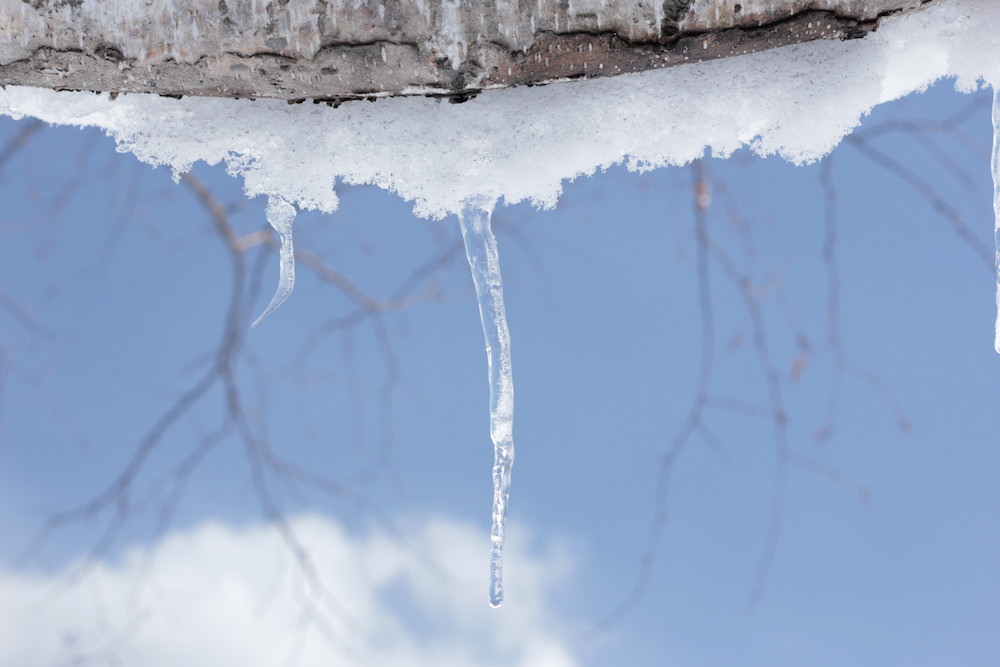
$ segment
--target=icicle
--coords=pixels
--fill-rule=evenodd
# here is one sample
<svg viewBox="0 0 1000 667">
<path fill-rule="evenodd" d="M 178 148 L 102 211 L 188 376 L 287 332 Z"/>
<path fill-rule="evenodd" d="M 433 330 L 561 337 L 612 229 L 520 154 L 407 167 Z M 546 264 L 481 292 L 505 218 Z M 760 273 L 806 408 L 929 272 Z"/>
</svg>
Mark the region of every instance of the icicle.
<svg viewBox="0 0 1000 667">
<path fill-rule="evenodd" d="M 994 93 L 992 114 L 993 130 L 993 146 L 991 167 L 994 186 L 994 203 L 995 225 L 994 235 L 995 245 L 995 266 L 997 278 L 996 293 L 997 317 L 995 327 L 995 350 L 1000 354 L 1000 87 L 994 87 Z"/>
<path fill-rule="evenodd" d="M 278 234 L 280 239 L 279 264 L 279 281 L 277 289 L 271 301 L 264 311 L 252 324 L 252 328 L 257 326 L 261 321 L 280 306 L 287 298 L 293 290 L 295 278 L 294 253 L 292 234 L 292 226 L 296 213 L 295 208 L 281 197 L 271 196 L 268 201 L 266 216 L 269 223 Z"/>
<path fill-rule="evenodd" d="M 490 393 L 491 438 L 494 444 L 492 529 L 491 534 L 491 575 L 489 603 L 496 608 L 503 602 L 502 555 L 511 471 L 514 455 L 512 431 L 513 419 L 513 386 L 510 351 L 510 338 L 506 319 L 500 270 L 496 242 L 491 227 L 490 219 L 494 202 L 468 202 L 459 216 L 467 256 L 475 285 L 487 351 Z"/>
</svg>

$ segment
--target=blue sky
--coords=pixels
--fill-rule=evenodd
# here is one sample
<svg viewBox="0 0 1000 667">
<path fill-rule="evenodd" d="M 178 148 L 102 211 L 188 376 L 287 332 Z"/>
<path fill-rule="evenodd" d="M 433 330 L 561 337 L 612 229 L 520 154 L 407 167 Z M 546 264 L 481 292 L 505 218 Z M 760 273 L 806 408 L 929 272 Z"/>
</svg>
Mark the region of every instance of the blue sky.
<svg viewBox="0 0 1000 667">
<path fill-rule="evenodd" d="M 568 184 L 555 211 L 500 206 L 494 217 L 505 283 L 516 387 L 515 444 L 505 603 L 498 611 L 486 607 L 491 460 L 486 355 L 456 220 L 416 220 L 405 202 L 374 188 L 338 188 L 342 207 L 333 215 L 300 214 L 295 242 L 369 295 L 387 301 L 403 284 L 414 288 L 387 312 L 352 320 L 357 304 L 301 263 L 293 297 L 255 330 L 245 329 L 269 299 L 277 277 L 277 252 L 263 244 L 245 252 L 248 301 L 239 313 L 243 345 L 233 367 L 252 438 L 303 470 L 330 478 L 349 491 L 345 502 L 266 468 L 269 496 L 309 552 L 331 598 L 319 601 L 255 491 L 251 453 L 231 427 L 222 386 L 213 386 L 165 433 L 139 471 L 124 521 L 114 521 L 113 506 L 52 533 L 42 549 L 26 551 L 48 514 L 80 506 L 106 489 L 159 418 L 206 372 L 224 331 L 233 277 L 231 258 L 192 188 L 115 151 L 111 141 L 92 129 L 42 128 L 2 166 L 0 349 L 0 618 L 8 664 L 49 664 L 81 654 L 94 664 L 320 664 L 993 665 L 1000 659 L 1000 539 L 996 400 L 1000 390 L 1000 360 L 994 352 L 989 92 L 963 97 L 943 85 L 874 112 L 828 164 L 800 167 L 744 154 L 702 163 L 710 194 L 706 215 L 713 365 L 703 425 L 675 458 L 665 508 L 655 501 L 659 470 L 695 399 L 704 343 L 693 166 L 636 174 L 616 169 Z M 247 201 L 223 170 L 200 167 L 192 173 L 222 203 L 238 236 L 265 228 L 262 200 Z M 634 590 L 656 511 L 668 512 L 642 594 L 610 628 L 602 624 Z M 219 437 L 179 492 L 170 471 L 221 428 Z M 790 466 L 776 479 L 779 451 L 769 387 L 780 392 Z M 829 344 L 830 266 L 835 266 L 843 369 Z M 835 196 L 836 264 L 824 262 L 827 194 Z M 784 489 L 777 546 L 767 551 L 776 489 Z M 820 441 L 837 381 L 840 387 L 832 435 Z M 0 146 L 25 130 L 25 122 L 2 121 Z M 773 384 L 761 364 L 754 333 L 762 333 Z M 746 277 L 756 321 L 732 274 Z M 93 566 L 73 576 L 97 544 Z M 108 524 L 121 529 L 101 548 Z M 769 566 L 757 596 L 759 563 Z"/>
</svg>

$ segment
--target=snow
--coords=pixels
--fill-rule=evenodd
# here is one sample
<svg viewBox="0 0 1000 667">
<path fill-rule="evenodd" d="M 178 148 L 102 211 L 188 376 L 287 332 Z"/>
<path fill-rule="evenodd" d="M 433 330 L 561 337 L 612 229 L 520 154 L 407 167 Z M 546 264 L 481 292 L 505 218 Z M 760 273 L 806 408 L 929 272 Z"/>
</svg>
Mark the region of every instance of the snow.
<svg viewBox="0 0 1000 667">
<path fill-rule="evenodd" d="M 622 162 L 635 171 L 686 163 L 708 151 L 726 157 L 744 145 L 761 155 L 777 154 L 798 164 L 818 159 L 831 150 L 873 106 L 922 89 L 941 77 L 954 77 L 960 91 L 1000 83 L 1000 4 L 989 0 L 952 0 L 933 7 L 886 21 L 878 31 L 861 40 L 815 42 L 734 58 L 571 84 L 488 92 L 458 106 L 424 98 L 346 103 L 338 109 L 313 104 L 289 105 L 276 100 L 174 99 L 149 96 L 58 92 L 10 87 L 0 93 L 0 112 L 16 117 L 36 116 L 50 123 L 100 127 L 142 160 L 184 172 L 196 161 L 225 162 L 230 172 L 243 178 L 248 196 L 277 196 L 301 209 L 336 210 L 335 182 L 375 184 L 413 202 L 415 214 L 436 219 L 459 212 L 466 201 L 483 198 L 513 203 L 527 200 L 542 208 L 555 205 L 564 181 Z"/>
<path fill-rule="evenodd" d="M 511 472 L 514 456 L 513 431 L 513 383 L 509 333 L 507 324 L 497 246 L 490 219 L 495 202 L 487 200 L 469 202 L 459 216 L 466 252 L 476 290 L 487 353 L 490 391 L 490 432 L 494 447 L 493 484 L 494 489 L 491 538 L 491 578 L 489 599 L 491 606 L 498 607 L 503 601 L 502 561 Z"/>
</svg>

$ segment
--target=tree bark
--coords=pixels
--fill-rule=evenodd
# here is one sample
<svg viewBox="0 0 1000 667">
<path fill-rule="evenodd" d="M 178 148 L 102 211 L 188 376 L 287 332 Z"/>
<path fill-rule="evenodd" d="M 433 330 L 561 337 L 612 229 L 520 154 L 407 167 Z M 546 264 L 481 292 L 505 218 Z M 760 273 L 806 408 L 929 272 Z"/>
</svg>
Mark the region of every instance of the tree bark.
<svg viewBox="0 0 1000 667">
<path fill-rule="evenodd" d="M 732 56 L 817 39 L 862 39 L 886 17 L 948 0 L 466 0 L 139 0 L 111 3 L 104 0 L 0 0 L 0 84 L 97 91 L 328 101 L 337 105 L 340 101 L 402 95 L 430 95 L 463 101 L 483 90 L 605 76 Z"/>
</svg>

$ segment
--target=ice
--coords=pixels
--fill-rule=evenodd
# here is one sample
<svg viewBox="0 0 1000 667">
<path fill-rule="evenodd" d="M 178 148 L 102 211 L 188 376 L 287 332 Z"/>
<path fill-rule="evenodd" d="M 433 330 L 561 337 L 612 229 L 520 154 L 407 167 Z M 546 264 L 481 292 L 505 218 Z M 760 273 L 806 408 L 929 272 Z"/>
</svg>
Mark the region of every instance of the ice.
<svg viewBox="0 0 1000 667">
<path fill-rule="evenodd" d="M 995 330 L 995 350 L 1000 354 L 1000 87 L 994 87 L 992 115 L 993 127 L 993 147 L 991 164 L 994 187 L 994 200 L 995 228 L 994 232 L 995 240 L 995 265 L 997 274 L 996 295 L 997 312 Z"/>
<path fill-rule="evenodd" d="M 491 215 L 496 201 L 481 199 L 469 202 L 459 214 L 459 218 L 467 256 L 475 286 L 486 345 L 490 391 L 490 432 L 494 447 L 493 482 L 493 509 L 492 514 L 489 603 L 496 608 L 503 602 L 502 554 L 514 451 L 513 436 L 513 384 L 509 333 L 507 325 L 496 240 L 491 228 Z"/>
<path fill-rule="evenodd" d="M 252 328 L 256 326 L 283 303 L 293 290 L 295 278 L 294 249 L 292 234 L 292 226 L 296 213 L 295 208 L 281 197 L 271 196 L 268 200 L 266 211 L 266 216 L 269 223 L 278 234 L 280 239 L 279 262 L 279 280 L 277 289 L 272 299 L 261 315 L 252 323 Z"/>
</svg>

